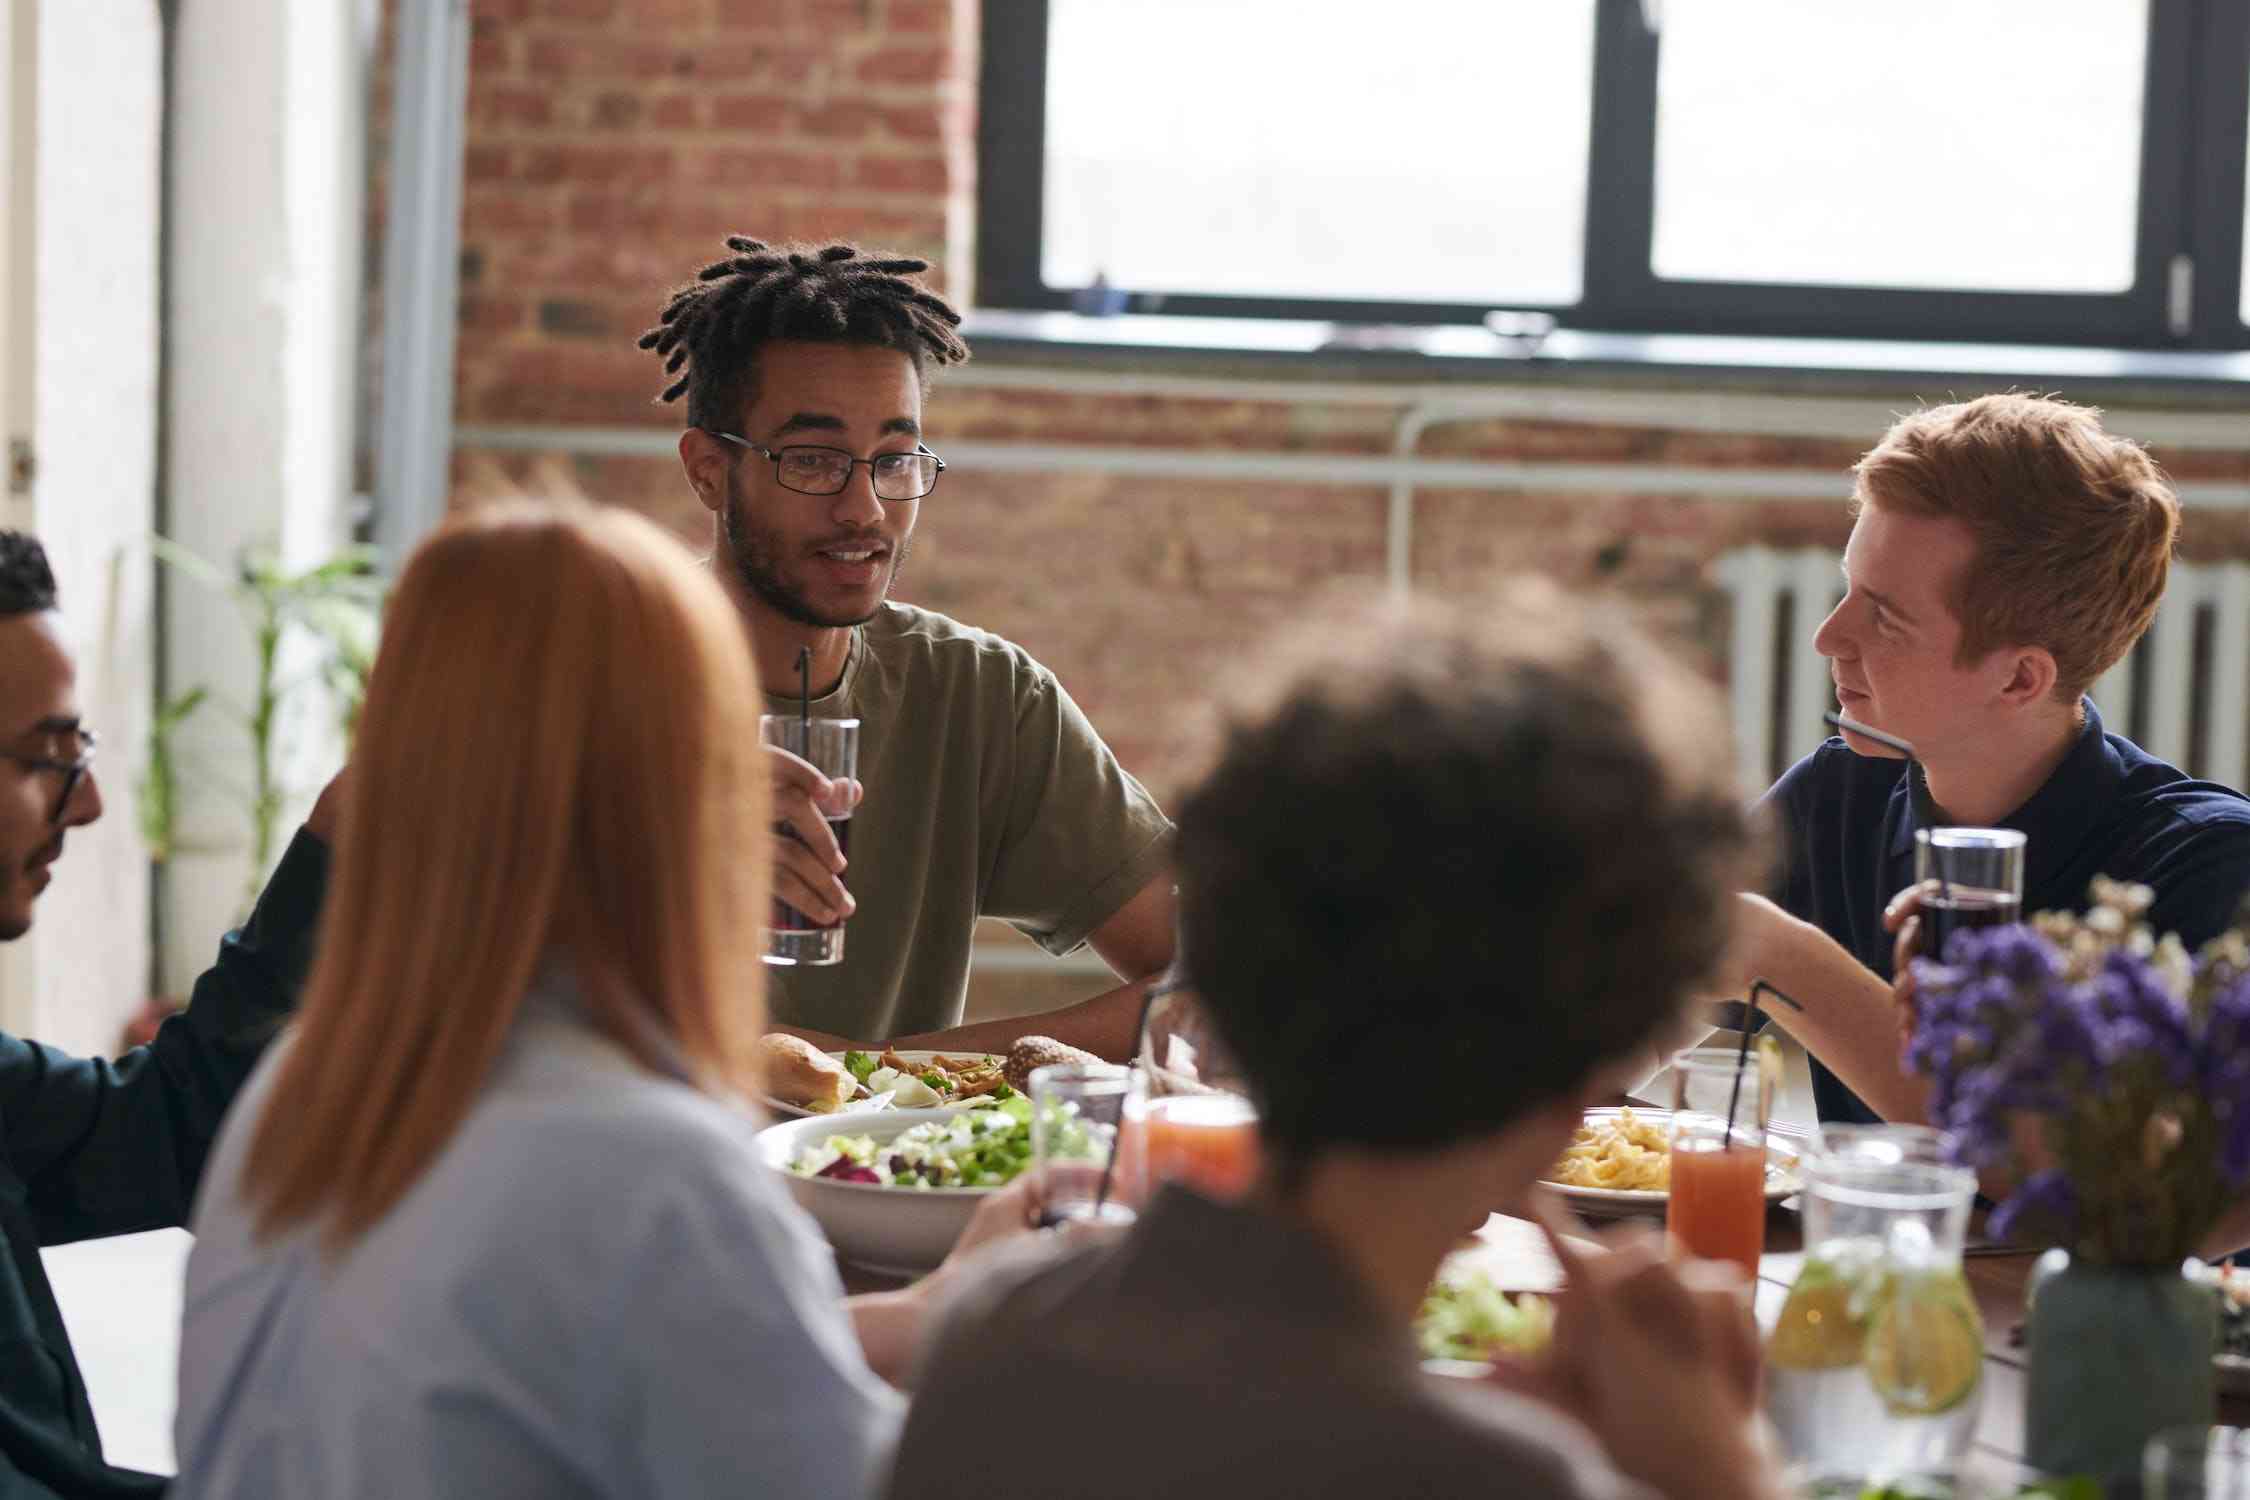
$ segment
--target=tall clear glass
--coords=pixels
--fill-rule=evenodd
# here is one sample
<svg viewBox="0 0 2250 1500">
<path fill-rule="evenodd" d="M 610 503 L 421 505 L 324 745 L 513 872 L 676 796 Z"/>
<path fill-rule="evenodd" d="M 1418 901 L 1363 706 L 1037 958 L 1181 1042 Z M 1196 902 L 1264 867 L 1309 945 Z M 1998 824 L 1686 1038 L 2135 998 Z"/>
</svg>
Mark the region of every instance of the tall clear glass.
<svg viewBox="0 0 2250 1500">
<path fill-rule="evenodd" d="M 1921 885 L 1920 950 L 1926 956 L 1942 959 L 1953 932 L 2007 925 L 2021 920 L 2025 834 L 2013 829 L 1942 827 L 1916 830 L 1916 881 Z"/>
<path fill-rule="evenodd" d="M 760 718 L 761 741 L 798 756 L 832 779 L 856 779 L 860 721 L 856 718 L 807 718 L 789 714 L 768 714 Z M 775 965 L 833 965 L 844 958 L 844 919 L 822 925 L 777 898 L 772 901 L 765 961 Z M 825 820 L 848 860 L 852 813 L 848 811 Z M 776 823 L 776 831 L 789 839 L 799 837 L 786 824 Z"/>
<path fill-rule="evenodd" d="M 1073 1219 L 1131 1220 L 1131 1198 L 1117 1177 L 1125 1162 L 1112 1159 L 1120 1144 L 1120 1127 L 1127 1097 L 1138 1088 L 1130 1068 L 1112 1064 L 1054 1064 L 1032 1070 L 1027 1083 L 1032 1106 L 1031 1130 L 1034 1166 L 1040 1171 L 1038 1222 L 1048 1228 Z"/>
<path fill-rule="evenodd" d="M 1673 1110 L 1668 1129 L 1670 1148 L 1667 1236 L 1675 1250 L 1701 1258 L 1732 1261 L 1754 1282 L 1763 1250 L 1766 1219 L 1766 1132 L 1773 1094 L 1770 1071 L 1761 1064 L 1761 1051 L 1728 1047 L 1686 1049 L 1675 1054 L 1671 1064 Z"/>
<path fill-rule="evenodd" d="M 1970 1447 L 1981 1399 L 1985 1328 L 1962 1271 L 1962 1247 L 1976 1184 L 1973 1172 L 1944 1161 L 1942 1137 L 1925 1126 L 1824 1127 L 1817 1149 L 1805 1164 L 1806 1186 L 1801 1197 L 1805 1250 L 1802 1268 L 1767 1343 L 1767 1407 L 1800 1479 L 1809 1484 L 1886 1484 L 1903 1476 L 1941 1472 L 1958 1462 Z"/>
<path fill-rule="evenodd" d="M 2250 1432 L 2239 1428 L 2194 1426 L 2166 1430 L 2150 1440 L 2144 1451 L 2143 1500 L 2250 1500 Z"/>
</svg>

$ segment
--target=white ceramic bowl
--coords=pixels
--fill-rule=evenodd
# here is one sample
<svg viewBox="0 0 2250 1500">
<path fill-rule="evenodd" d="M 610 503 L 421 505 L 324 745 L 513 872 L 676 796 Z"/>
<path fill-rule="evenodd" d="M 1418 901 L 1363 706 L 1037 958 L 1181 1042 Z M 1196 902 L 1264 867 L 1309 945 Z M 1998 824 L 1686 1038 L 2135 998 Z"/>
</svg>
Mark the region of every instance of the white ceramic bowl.
<svg viewBox="0 0 2250 1500">
<path fill-rule="evenodd" d="M 771 1125 L 757 1135 L 761 1159 L 780 1175 L 795 1201 L 815 1218 L 837 1253 L 855 1264 L 880 1273 L 914 1276 L 938 1266 L 958 1239 L 979 1203 L 995 1188 L 901 1188 L 804 1176 L 788 1170 L 789 1162 L 833 1135 L 867 1135 L 884 1142 L 918 1124 L 955 1117 L 958 1107 L 817 1115 Z"/>
</svg>

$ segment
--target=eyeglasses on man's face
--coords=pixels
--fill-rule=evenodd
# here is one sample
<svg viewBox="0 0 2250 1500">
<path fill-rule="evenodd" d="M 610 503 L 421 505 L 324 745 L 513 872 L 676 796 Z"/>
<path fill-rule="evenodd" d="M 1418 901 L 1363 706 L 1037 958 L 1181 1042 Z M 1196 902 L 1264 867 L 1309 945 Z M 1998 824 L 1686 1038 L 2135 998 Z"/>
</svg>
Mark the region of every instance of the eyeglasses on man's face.
<svg viewBox="0 0 2250 1500">
<path fill-rule="evenodd" d="M 91 768 L 98 743 L 96 732 L 82 726 L 67 729 L 46 732 L 49 754 L 0 750 L 0 758 L 31 770 L 60 774 L 62 790 L 49 823 L 61 826 L 78 786 Z"/>
<path fill-rule="evenodd" d="M 917 500 L 931 493 L 946 466 L 943 460 L 919 443 L 914 451 L 860 458 L 843 449 L 817 445 L 792 445 L 774 449 L 731 432 L 707 429 L 714 436 L 750 451 L 773 462 L 777 480 L 783 487 L 799 493 L 824 497 L 842 492 L 850 482 L 854 470 L 862 464 L 869 468 L 875 496 L 882 500 L 894 502 Z"/>
</svg>

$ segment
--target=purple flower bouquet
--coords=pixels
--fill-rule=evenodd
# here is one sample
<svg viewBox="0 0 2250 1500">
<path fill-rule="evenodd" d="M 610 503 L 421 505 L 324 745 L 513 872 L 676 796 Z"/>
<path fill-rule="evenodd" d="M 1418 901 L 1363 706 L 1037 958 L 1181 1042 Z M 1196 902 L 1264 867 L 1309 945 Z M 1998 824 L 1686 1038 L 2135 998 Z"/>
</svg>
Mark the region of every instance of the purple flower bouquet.
<svg viewBox="0 0 2250 1500">
<path fill-rule="evenodd" d="M 2239 931 L 2225 934 L 2190 959 L 2173 936 L 2155 942 L 2139 921 L 2150 899 L 2146 888 L 2096 880 L 2088 915 L 2042 914 L 2027 924 L 1955 933 L 1940 961 L 1916 960 L 1917 1015 L 1905 1063 L 1932 1083 L 1931 1122 L 1951 1134 L 1955 1160 L 1980 1170 L 1995 1169 L 2015 1187 L 1990 1220 L 1995 1236 L 2067 1248 L 2082 1263 L 2123 1267 L 2175 1267 L 2199 1245 L 2250 1176 L 2250 946 Z"/>
</svg>

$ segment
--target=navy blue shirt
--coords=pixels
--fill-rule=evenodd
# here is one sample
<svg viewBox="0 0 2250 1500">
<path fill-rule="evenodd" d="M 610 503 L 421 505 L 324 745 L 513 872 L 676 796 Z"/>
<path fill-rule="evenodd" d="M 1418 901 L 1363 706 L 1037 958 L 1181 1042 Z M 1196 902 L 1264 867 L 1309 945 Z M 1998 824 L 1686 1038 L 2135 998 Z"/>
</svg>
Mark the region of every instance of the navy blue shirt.
<svg viewBox="0 0 2250 1500">
<path fill-rule="evenodd" d="M 2106 733 L 2091 700 L 2081 699 L 2085 725 L 2071 752 L 2030 800 L 1997 825 L 2025 832 L 2024 912 L 2085 909 L 2090 881 L 2101 874 L 2146 885 L 2156 893 L 2147 921 L 2156 933 L 2176 932 L 2191 951 L 2229 926 L 2250 882 L 2250 798 L 2218 784 L 2193 779 L 2118 735 Z M 1784 830 L 1785 863 L 1776 902 L 1790 913 L 1819 927 L 1888 982 L 1894 941 L 1880 920 L 1890 898 L 1913 883 L 1913 830 L 1935 818 L 1920 776 L 1909 779 L 1904 760 L 1860 756 L 1833 737 L 1785 773 L 1767 795 Z M 1832 1074 L 1814 1061 L 1815 1095 L 1821 1119 L 1869 1121 L 1877 1117 Z"/>
</svg>

